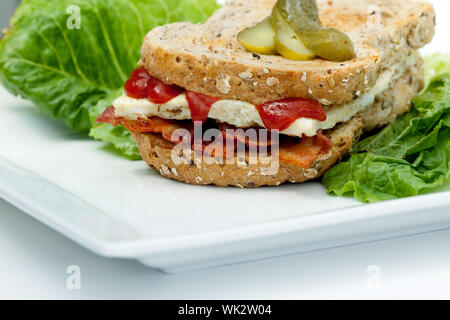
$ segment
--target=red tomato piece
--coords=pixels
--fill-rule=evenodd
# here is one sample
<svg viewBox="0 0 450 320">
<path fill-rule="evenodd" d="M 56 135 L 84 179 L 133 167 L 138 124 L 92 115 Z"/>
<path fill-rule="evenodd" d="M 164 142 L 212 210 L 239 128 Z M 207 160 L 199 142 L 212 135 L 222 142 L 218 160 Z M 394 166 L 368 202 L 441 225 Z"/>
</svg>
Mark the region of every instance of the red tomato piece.
<svg viewBox="0 0 450 320">
<path fill-rule="evenodd" d="M 315 119 L 321 121 L 325 121 L 327 117 L 326 113 L 322 106 L 317 102 L 310 100 L 299 98 L 287 98 L 269 102 L 256 106 L 256 107 L 266 128 L 273 130 L 277 129 L 281 131 L 286 129 L 299 118 L 306 118 Z"/>
<path fill-rule="evenodd" d="M 211 108 L 214 103 L 220 100 L 220 98 L 211 97 L 203 94 L 191 92 L 189 90 L 186 94 L 186 98 L 188 102 L 191 114 L 192 121 L 200 121 L 203 123 L 206 121 Z"/>
<path fill-rule="evenodd" d="M 170 85 L 163 82 L 153 77 L 151 77 L 148 82 L 148 92 L 147 96 L 148 100 L 156 104 L 163 104 L 168 102 L 176 97 L 184 91 L 184 89 L 175 85 Z"/>
</svg>

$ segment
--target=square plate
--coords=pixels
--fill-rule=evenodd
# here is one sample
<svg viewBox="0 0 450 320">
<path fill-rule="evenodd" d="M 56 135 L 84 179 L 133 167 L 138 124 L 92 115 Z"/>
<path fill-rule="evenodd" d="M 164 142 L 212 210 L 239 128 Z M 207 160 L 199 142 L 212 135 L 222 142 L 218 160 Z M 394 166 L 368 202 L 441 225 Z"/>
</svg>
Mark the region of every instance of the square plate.
<svg viewBox="0 0 450 320">
<path fill-rule="evenodd" d="M 0 131 L 0 196 L 29 214 L 92 251 L 104 256 L 136 259 L 149 266 L 169 272 L 177 272 L 338 246 L 428 231 L 450 228 L 450 190 L 448 186 L 438 193 L 369 205 L 364 205 L 352 199 L 329 197 L 321 183 L 313 182 L 300 185 L 284 185 L 274 188 L 244 189 L 191 186 L 163 178 L 148 168 L 144 162 L 132 162 L 114 155 L 101 143 L 75 133 L 43 115 L 30 103 L 14 97 L 0 88 L 0 118 L 3 122 Z M 450 21 L 439 21 L 435 42 L 425 52 L 448 52 L 447 33 Z M 435 1 L 437 12 L 448 12 L 446 1 Z"/>
<path fill-rule="evenodd" d="M 313 182 L 300 185 L 286 185 L 256 189 L 245 189 L 192 186 L 166 179 L 151 171 L 143 161 L 132 162 L 119 157 L 105 149 L 104 144 L 74 133 L 43 115 L 30 103 L 14 97 L 0 88 L 0 117 L 5 125 L 0 126 L 0 134 L 3 138 L 0 147 L 0 196 L 34 217 L 89 249 L 103 256 L 138 259 L 147 265 L 169 272 L 175 272 L 275 256 L 445 228 L 450 228 L 450 191 L 370 205 L 364 205 L 352 199 L 329 197 L 321 183 Z"/>
</svg>

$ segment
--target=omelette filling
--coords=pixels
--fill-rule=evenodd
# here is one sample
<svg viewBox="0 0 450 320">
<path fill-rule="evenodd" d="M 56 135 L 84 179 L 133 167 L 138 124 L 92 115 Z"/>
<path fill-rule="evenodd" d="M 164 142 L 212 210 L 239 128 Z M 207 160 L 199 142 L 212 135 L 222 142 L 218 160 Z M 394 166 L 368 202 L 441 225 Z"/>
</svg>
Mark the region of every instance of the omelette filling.
<svg viewBox="0 0 450 320">
<path fill-rule="evenodd" d="M 326 133 L 328 129 L 333 129 L 337 124 L 346 122 L 371 105 L 388 89 L 393 82 L 418 61 L 418 57 L 413 55 L 402 63 L 386 69 L 380 74 L 374 87 L 362 94 L 357 94 L 358 98 L 347 104 L 325 107 L 316 102 L 304 99 L 282 99 L 257 106 L 243 101 L 222 99 L 188 91 L 173 85 L 168 85 L 150 76 L 146 70 L 141 68 L 135 70 L 125 86 L 125 93 L 114 101 L 112 105 L 99 117 L 97 122 L 123 126 L 132 132 L 160 134 L 165 140 L 175 144 L 180 143 L 179 139 L 173 139 L 173 133 L 178 129 L 185 129 L 193 138 L 196 128 L 195 124 L 201 123 L 203 132 L 214 127 L 223 133 L 224 141 L 228 139 L 226 132 L 230 129 L 254 129 L 258 133 L 263 129 L 276 130 L 279 135 L 279 155 L 281 160 L 300 167 L 307 168 L 321 156 L 325 156 L 331 152 L 332 144 Z M 236 135 L 232 138 L 237 144 L 241 143 L 247 145 L 256 144 L 259 148 L 268 146 L 267 141 L 251 141 L 245 136 Z M 202 142 L 201 150 L 208 150 L 209 142 Z M 223 157 L 224 153 L 216 151 L 212 156 Z"/>
<path fill-rule="evenodd" d="M 317 132 L 334 128 L 337 124 L 347 122 L 356 115 L 361 112 L 374 103 L 377 97 L 381 96 L 384 91 L 409 68 L 415 65 L 420 58 L 416 55 L 406 58 L 402 64 L 398 64 L 386 69 L 380 74 L 376 83 L 372 88 L 363 94 L 359 94 L 358 98 L 347 104 L 324 107 L 326 115 L 326 119 L 322 121 L 315 119 L 303 117 L 295 120 L 284 130 L 280 130 L 280 134 L 296 137 L 302 137 L 306 136 L 311 137 L 315 136 Z M 182 91 L 174 98 L 164 103 L 155 103 L 146 98 L 142 98 L 138 99 L 130 96 L 125 93 L 113 102 L 116 115 L 131 120 L 135 120 L 139 118 L 159 117 L 164 119 L 173 120 L 191 120 L 191 113 L 185 91 Z M 208 118 L 240 128 L 245 128 L 258 127 L 270 129 L 265 124 L 255 105 L 247 102 L 236 100 L 223 100 L 219 99 L 213 102 L 208 114 Z"/>
</svg>

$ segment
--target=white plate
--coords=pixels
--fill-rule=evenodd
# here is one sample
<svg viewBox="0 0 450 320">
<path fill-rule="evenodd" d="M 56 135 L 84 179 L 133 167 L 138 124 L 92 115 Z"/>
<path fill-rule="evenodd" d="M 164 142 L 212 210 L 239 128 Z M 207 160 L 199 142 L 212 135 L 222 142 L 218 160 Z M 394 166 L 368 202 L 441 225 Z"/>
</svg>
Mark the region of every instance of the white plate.
<svg viewBox="0 0 450 320">
<path fill-rule="evenodd" d="M 103 256 L 137 259 L 149 266 L 169 272 L 176 272 L 332 247 L 421 232 L 450 228 L 450 192 L 446 191 L 418 197 L 369 205 L 364 205 L 354 200 L 327 196 L 324 187 L 316 182 L 299 185 L 286 185 L 274 188 L 242 189 L 191 186 L 165 179 L 152 171 L 142 162 L 131 162 L 118 157 L 107 150 L 103 144 L 74 133 L 43 115 L 30 103 L 13 97 L 0 88 L 0 118 L 2 122 L 0 129 L 0 196 L 41 221 L 87 248 Z M 436 43 L 426 51 L 449 51 L 444 31 L 437 35 Z"/>
<path fill-rule="evenodd" d="M 324 187 L 316 182 L 299 185 L 287 185 L 274 188 L 244 189 L 191 186 L 166 179 L 153 172 L 142 162 L 129 162 L 107 151 L 102 144 L 73 133 L 41 114 L 29 103 L 13 97 L 0 89 L 0 116 L 3 124 L 0 128 L 0 196 L 26 212 L 91 250 L 105 256 L 137 259 L 150 266 L 172 272 L 251 260 L 268 257 L 450 227 L 450 191 L 413 198 L 364 206 L 355 200 L 327 196 Z"/>
</svg>

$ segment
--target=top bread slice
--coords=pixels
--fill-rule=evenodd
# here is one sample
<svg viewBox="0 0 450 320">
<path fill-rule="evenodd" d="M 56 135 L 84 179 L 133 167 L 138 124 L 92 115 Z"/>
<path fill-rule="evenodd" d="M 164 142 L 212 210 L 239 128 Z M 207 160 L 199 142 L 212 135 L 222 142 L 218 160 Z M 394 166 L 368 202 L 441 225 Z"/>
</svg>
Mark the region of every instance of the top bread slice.
<svg viewBox="0 0 450 320">
<path fill-rule="evenodd" d="M 276 0 L 234 0 L 216 12 L 205 24 L 175 23 L 153 29 L 145 38 L 141 51 L 140 65 L 144 67 L 155 77 L 169 84 L 175 84 L 188 90 L 226 99 L 239 100 L 257 104 L 289 97 L 297 97 L 315 100 L 325 105 L 334 105 L 348 103 L 373 87 L 381 70 L 403 62 L 404 58 L 430 41 L 434 36 L 435 14 L 432 5 L 422 0 L 318 0 L 320 18 L 324 26 L 338 29 L 348 34 L 354 42 L 356 59 L 340 63 L 317 59 L 310 61 L 292 61 L 276 55 L 260 55 L 249 52 L 237 41 L 237 35 L 241 30 L 254 25 L 270 15 Z"/>
</svg>

